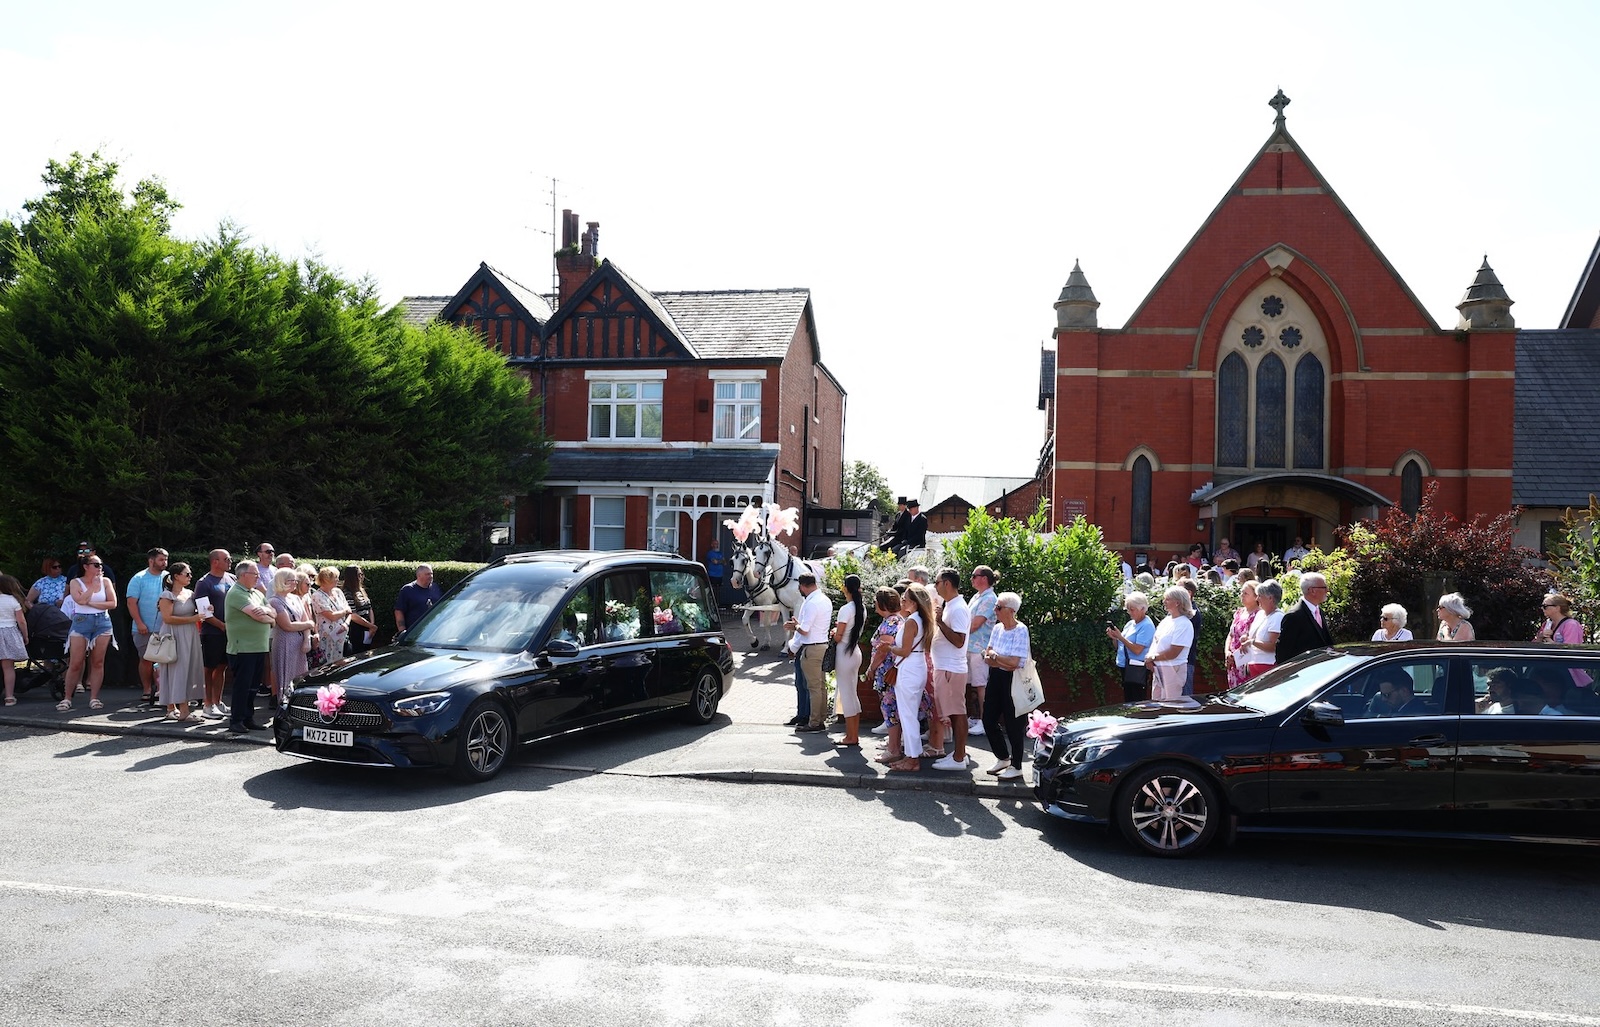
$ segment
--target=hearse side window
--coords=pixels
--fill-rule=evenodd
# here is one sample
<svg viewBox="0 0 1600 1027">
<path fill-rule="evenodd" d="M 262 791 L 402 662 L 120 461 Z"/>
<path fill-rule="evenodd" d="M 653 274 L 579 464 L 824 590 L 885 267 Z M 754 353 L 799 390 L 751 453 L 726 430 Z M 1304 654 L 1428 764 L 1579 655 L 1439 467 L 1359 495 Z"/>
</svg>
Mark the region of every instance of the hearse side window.
<svg viewBox="0 0 1600 1027">
<path fill-rule="evenodd" d="M 703 579 L 693 572 L 661 569 L 652 569 L 649 574 L 652 600 L 652 618 L 655 634 L 659 636 L 706 631 L 712 628 L 711 607 L 703 587 Z"/>
<path fill-rule="evenodd" d="M 633 640 L 649 632 L 641 630 L 641 608 L 649 598 L 645 593 L 642 574 L 629 572 L 608 575 L 602 581 L 602 603 L 599 641 L 604 642 Z"/>
<path fill-rule="evenodd" d="M 1550 659 L 1486 658 L 1475 662 L 1471 666 L 1474 691 L 1473 713 L 1483 715 L 1557 716 L 1600 717 L 1600 701 L 1595 688 L 1600 665 L 1592 661 L 1556 658 Z"/>
<path fill-rule="evenodd" d="M 1442 660 L 1413 660 L 1409 661 L 1387 661 L 1343 680 L 1320 698 L 1339 706 L 1346 720 L 1444 715 L 1448 664 Z"/>
<path fill-rule="evenodd" d="M 595 637 L 595 622 L 592 616 L 592 592 L 590 587 L 586 586 L 573 595 L 564 606 L 550 637 L 556 640 L 570 641 L 581 646 L 593 644 Z"/>
</svg>

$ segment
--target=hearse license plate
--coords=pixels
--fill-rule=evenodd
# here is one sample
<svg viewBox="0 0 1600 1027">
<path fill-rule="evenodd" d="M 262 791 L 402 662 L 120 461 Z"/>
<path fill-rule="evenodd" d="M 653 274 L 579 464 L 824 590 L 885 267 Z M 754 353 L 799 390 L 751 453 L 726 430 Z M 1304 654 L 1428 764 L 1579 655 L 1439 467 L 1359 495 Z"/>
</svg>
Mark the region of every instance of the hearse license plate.
<svg viewBox="0 0 1600 1027">
<path fill-rule="evenodd" d="M 303 737 L 306 742 L 311 743 L 339 746 L 353 746 L 353 732 L 346 730 L 335 730 L 308 726 L 303 728 Z"/>
</svg>

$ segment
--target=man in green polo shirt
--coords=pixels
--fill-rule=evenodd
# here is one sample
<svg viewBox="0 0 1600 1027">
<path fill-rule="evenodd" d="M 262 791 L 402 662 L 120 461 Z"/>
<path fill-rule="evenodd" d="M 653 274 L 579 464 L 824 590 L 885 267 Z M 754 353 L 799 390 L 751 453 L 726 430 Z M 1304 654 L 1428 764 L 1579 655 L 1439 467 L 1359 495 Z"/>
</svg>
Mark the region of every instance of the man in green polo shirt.
<svg viewBox="0 0 1600 1027">
<path fill-rule="evenodd" d="M 233 687 L 229 731 L 236 734 L 263 728 L 253 720 L 255 693 L 261 684 L 270 646 L 271 629 L 275 616 L 261 590 L 259 566 L 249 560 L 242 560 L 235 569 L 236 583 L 225 595 L 225 617 L 228 660 L 233 676 Z"/>
</svg>

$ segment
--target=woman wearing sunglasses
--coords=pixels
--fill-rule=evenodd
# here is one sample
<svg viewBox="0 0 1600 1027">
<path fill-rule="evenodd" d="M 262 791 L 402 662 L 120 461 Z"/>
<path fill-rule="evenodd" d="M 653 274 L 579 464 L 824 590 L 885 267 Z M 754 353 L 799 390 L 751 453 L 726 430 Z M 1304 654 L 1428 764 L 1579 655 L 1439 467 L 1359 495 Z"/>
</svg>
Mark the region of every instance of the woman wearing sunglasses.
<svg viewBox="0 0 1600 1027">
<path fill-rule="evenodd" d="M 75 607 L 69 639 L 69 664 L 65 679 L 64 697 L 57 707 L 57 711 L 66 712 L 72 710 L 72 699 L 83 678 L 86 664 L 91 710 L 104 709 L 99 696 L 103 681 L 106 654 L 111 642 L 112 628 L 109 611 L 117 607 L 118 601 L 115 586 L 105 577 L 102 558 L 91 554 L 83 560 L 83 576 L 71 580 L 69 588 Z"/>
</svg>

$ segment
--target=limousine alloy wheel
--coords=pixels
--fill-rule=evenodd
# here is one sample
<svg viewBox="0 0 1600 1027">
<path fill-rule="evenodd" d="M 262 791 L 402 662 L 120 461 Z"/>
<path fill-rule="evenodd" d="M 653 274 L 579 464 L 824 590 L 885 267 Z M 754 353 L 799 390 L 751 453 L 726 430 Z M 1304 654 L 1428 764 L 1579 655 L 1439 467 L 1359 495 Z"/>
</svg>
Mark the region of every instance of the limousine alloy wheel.
<svg viewBox="0 0 1600 1027">
<path fill-rule="evenodd" d="M 685 716 L 690 723 L 703 725 L 710 722 L 716 714 L 721 692 L 717 676 L 711 669 L 707 668 L 702 670 L 696 680 Z"/>
<path fill-rule="evenodd" d="M 458 778 L 467 781 L 485 781 L 495 776 L 503 767 L 512 749 L 513 742 L 511 725 L 502 708 L 492 700 L 482 699 L 470 708 L 463 722 L 456 758 L 455 773 Z"/>
<path fill-rule="evenodd" d="M 1131 776 L 1119 793 L 1116 810 L 1119 827 L 1129 840 L 1148 853 L 1166 857 L 1180 857 L 1192 855 L 1204 849 L 1216 835 L 1224 815 L 1215 787 L 1200 771 L 1175 763 L 1166 763 L 1145 769 Z"/>
</svg>

